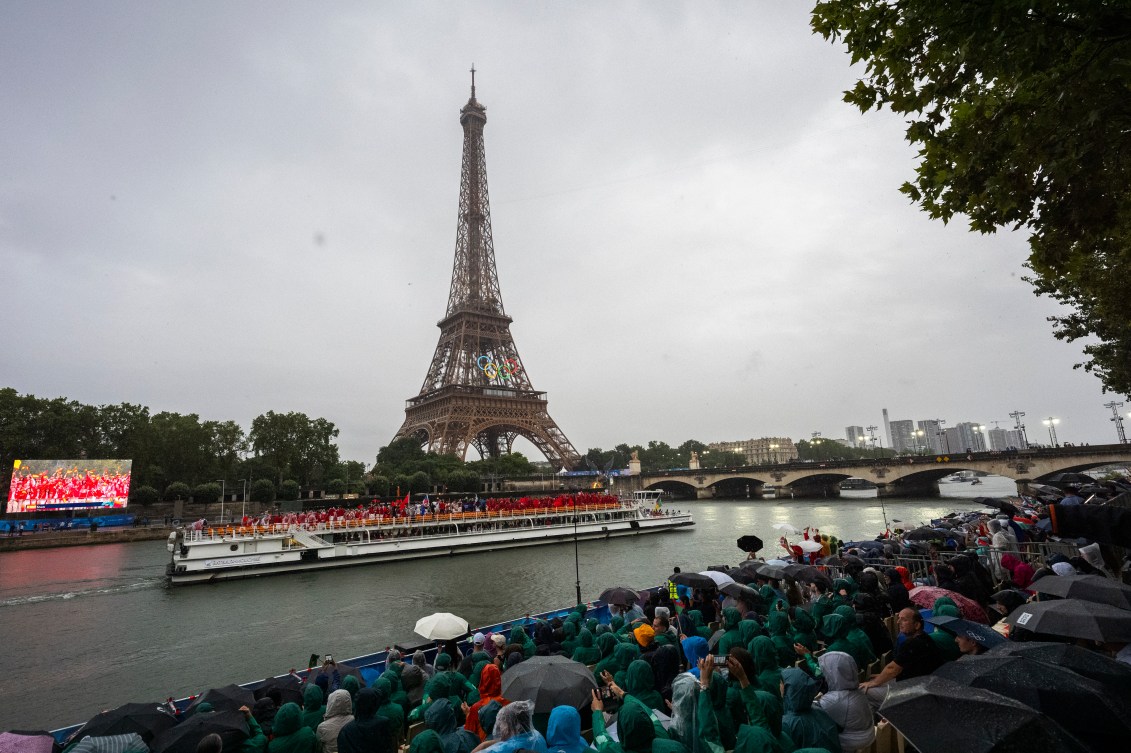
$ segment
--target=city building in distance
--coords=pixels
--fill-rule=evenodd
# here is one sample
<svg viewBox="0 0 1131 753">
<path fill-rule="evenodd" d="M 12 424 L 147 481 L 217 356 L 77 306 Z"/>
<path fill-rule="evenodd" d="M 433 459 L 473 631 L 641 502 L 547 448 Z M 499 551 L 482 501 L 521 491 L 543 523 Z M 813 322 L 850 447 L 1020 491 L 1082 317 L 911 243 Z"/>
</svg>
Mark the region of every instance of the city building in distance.
<svg viewBox="0 0 1131 753">
<path fill-rule="evenodd" d="M 730 451 L 742 455 L 745 459 L 747 465 L 759 465 L 791 462 L 799 457 L 793 440 L 787 437 L 763 437 L 763 438 L 734 441 L 719 442 L 707 444 L 710 450 Z"/>
</svg>

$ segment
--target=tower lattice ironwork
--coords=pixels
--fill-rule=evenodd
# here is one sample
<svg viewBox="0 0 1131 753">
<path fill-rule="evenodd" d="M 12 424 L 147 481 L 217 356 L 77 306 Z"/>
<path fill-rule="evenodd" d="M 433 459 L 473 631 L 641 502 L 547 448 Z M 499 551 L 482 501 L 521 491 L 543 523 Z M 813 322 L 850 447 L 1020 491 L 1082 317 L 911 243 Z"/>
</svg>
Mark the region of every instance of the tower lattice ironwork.
<svg viewBox="0 0 1131 753">
<path fill-rule="evenodd" d="M 470 100 L 460 111 L 460 123 L 464 132 L 457 236 L 450 291 L 445 316 L 437 323 L 442 332 L 420 394 L 406 402 L 406 417 L 395 438 L 415 437 L 428 451 L 465 458 L 468 447 L 473 445 L 483 458 L 510 452 L 518 435 L 532 442 L 553 464 L 572 467 L 580 460 L 578 453 L 548 413 L 546 393 L 534 390 L 510 331 L 511 318 L 505 313 L 496 270 L 489 202 L 483 134 L 487 109 L 476 100 L 473 68 Z"/>
</svg>

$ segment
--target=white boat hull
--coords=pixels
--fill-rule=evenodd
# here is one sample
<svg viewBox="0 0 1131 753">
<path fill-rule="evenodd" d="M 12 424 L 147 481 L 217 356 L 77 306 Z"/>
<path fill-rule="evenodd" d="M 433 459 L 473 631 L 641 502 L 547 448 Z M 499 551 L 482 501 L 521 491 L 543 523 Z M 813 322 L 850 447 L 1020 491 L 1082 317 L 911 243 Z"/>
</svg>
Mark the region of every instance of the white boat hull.
<svg viewBox="0 0 1131 753">
<path fill-rule="evenodd" d="M 694 525 L 690 514 L 681 513 L 580 523 L 575 527 L 571 524 L 539 525 L 503 530 L 469 531 L 456 534 L 419 536 L 330 544 L 302 531 L 262 536 L 217 536 L 189 542 L 174 553 L 167 573 L 171 584 L 177 585 L 223 581 L 306 570 L 314 570 L 488 551 L 569 542 L 575 540 L 590 540 L 675 530 Z M 311 546 L 299 548 L 285 546 L 287 538 L 304 538 Z"/>
</svg>

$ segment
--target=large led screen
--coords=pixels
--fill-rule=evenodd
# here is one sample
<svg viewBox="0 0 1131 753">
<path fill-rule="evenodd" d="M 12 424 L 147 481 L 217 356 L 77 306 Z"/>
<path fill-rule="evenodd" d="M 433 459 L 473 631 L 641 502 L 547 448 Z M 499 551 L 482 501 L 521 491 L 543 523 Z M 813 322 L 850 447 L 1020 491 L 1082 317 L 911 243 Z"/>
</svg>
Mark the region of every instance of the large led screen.
<svg viewBox="0 0 1131 753">
<path fill-rule="evenodd" d="M 7 513 L 40 512 L 85 509 L 123 509 L 127 506 L 132 466 L 132 460 L 18 460 L 14 461 L 12 479 L 7 506 Z"/>
</svg>

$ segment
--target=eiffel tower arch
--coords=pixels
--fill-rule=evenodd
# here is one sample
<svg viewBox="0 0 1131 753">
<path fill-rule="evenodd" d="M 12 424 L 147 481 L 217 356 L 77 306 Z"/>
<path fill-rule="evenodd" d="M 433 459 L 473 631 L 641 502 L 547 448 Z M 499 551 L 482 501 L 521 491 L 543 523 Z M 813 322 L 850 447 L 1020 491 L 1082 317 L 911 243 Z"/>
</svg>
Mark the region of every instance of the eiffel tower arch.
<svg viewBox="0 0 1131 753">
<path fill-rule="evenodd" d="M 491 224 L 483 134 L 487 109 L 476 100 L 473 68 L 470 100 L 460 111 L 460 123 L 464 132 L 457 237 L 449 297 L 444 318 L 438 322 L 441 334 L 421 391 L 406 403 L 406 419 L 393 439 L 414 438 L 429 451 L 465 459 L 468 448 L 473 447 L 485 458 L 511 452 L 515 439 L 521 436 L 532 442 L 555 467 L 573 467 L 581 457 L 548 413 L 546 393 L 534 390 L 510 331 L 512 320 L 504 310 L 496 269 Z"/>
</svg>

